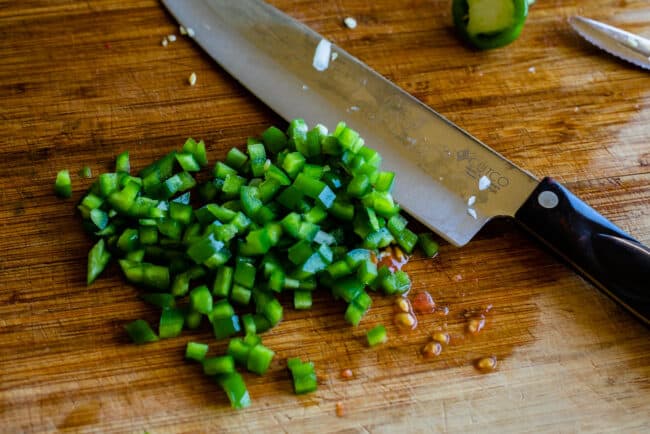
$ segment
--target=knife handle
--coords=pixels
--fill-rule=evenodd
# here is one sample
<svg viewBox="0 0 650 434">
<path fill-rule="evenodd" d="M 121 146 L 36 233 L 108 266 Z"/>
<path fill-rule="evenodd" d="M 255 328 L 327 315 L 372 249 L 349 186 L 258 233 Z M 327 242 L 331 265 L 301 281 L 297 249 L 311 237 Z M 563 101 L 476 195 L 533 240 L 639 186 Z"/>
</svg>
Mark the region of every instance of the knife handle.
<svg viewBox="0 0 650 434">
<path fill-rule="evenodd" d="M 650 249 L 639 242 L 609 221 L 574 195 L 562 185 L 551 178 L 544 178 L 535 190 L 515 215 L 515 219 L 524 227 L 572 265 L 595 284 L 599 288 L 650 326 Z"/>
</svg>

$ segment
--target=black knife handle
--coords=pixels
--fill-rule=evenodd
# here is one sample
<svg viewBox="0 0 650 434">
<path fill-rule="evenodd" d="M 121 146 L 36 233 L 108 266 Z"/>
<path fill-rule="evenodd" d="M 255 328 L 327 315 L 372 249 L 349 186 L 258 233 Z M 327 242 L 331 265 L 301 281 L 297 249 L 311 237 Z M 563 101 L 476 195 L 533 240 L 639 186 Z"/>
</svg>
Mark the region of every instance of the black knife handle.
<svg viewBox="0 0 650 434">
<path fill-rule="evenodd" d="M 645 323 L 650 325 L 650 249 L 634 239 L 586 204 L 559 183 L 551 178 L 544 178 L 539 185 L 515 215 L 515 219 L 529 231 L 561 256 L 612 298 L 628 309 Z"/>
</svg>

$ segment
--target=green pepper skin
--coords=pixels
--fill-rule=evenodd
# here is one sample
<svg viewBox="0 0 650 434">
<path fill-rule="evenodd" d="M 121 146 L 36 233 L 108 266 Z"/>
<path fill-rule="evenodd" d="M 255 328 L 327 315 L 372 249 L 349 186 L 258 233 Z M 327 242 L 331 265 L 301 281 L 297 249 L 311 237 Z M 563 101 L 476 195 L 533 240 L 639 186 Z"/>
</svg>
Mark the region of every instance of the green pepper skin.
<svg viewBox="0 0 650 434">
<path fill-rule="evenodd" d="M 452 7 L 452 13 L 455 27 L 461 38 L 474 47 L 480 50 L 484 50 L 493 49 L 505 46 L 511 43 L 519 37 L 524 26 L 528 13 L 528 0 L 512 0 L 514 4 L 514 25 L 498 33 L 486 34 L 470 35 L 467 30 L 469 7 L 467 0 L 453 0 Z"/>
</svg>

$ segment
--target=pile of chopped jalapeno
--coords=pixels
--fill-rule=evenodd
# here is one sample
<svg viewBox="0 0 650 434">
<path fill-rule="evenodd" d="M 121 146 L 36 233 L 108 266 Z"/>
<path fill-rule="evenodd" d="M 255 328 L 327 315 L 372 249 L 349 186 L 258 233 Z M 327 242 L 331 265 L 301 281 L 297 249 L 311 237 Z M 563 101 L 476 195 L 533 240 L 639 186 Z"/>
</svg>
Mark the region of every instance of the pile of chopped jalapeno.
<svg viewBox="0 0 650 434">
<path fill-rule="evenodd" d="M 271 126 L 258 137 L 248 139 L 245 152 L 235 148 L 213 166 L 210 180 L 199 183 L 194 176 L 209 164 L 204 142 L 188 139 L 180 151 L 174 151 L 132 176 L 128 152 L 118 155 L 115 172 L 101 174 L 78 205 L 85 227 L 97 240 L 88 255 L 87 283 L 92 283 L 114 257 L 128 281 L 145 289 L 140 297 L 161 310 L 157 332 L 141 318 L 124 327 L 136 345 L 178 336 L 184 329 L 195 329 L 208 322 L 217 340 L 229 339 L 227 354 L 208 358 L 208 345 L 189 341 L 185 357 L 202 363 L 204 374 L 215 377 L 236 409 L 250 405 L 250 398 L 236 366 L 261 375 L 268 370 L 275 353 L 263 345 L 259 335 L 277 325 L 283 318 L 283 307 L 277 298 L 281 292 L 292 292 L 294 309 L 311 309 L 314 290 L 330 290 L 334 298 L 347 304 L 345 320 L 357 327 L 372 303 L 368 290 L 396 296 L 409 290 L 411 283 L 407 273 L 377 263 L 379 250 L 395 244 L 409 255 L 419 241 L 430 257 L 437 246 L 429 236 L 418 236 L 406 227 L 407 222 L 391 195 L 395 174 L 381 170 L 381 156 L 366 145 L 358 133 L 340 122 L 332 134 L 321 124 L 310 129 L 302 119 L 291 120 L 287 132 Z M 296 393 L 316 391 L 317 384 L 313 364 L 294 359 L 289 360 Z M 386 339 L 383 333 L 371 345 Z"/>
</svg>

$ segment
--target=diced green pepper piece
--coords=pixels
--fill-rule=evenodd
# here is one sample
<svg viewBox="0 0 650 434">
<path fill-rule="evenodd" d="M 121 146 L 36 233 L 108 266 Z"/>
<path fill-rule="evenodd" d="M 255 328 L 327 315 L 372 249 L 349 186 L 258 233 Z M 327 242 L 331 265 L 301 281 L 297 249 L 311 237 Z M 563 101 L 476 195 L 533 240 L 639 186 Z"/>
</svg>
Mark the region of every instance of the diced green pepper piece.
<svg viewBox="0 0 650 434">
<path fill-rule="evenodd" d="M 353 300 L 360 294 L 363 289 L 365 285 L 355 277 L 351 276 L 347 276 L 342 278 L 335 281 L 332 288 L 333 293 L 335 297 L 340 297 L 349 303 Z"/>
<path fill-rule="evenodd" d="M 408 222 L 404 217 L 399 214 L 396 214 L 389 218 L 386 225 L 389 230 L 393 235 L 393 236 L 398 237 L 400 233 L 406 229 Z"/>
<path fill-rule="evenodd" d="M 252 314 L 245 314 L 241 319 L 244 329 L 245 334 L 248 335 L 256 335 L 257 331 L 257 330 L 254 318 Z"/>
<path fill-rule="evenodd" d="M 263 175 L 265 167 L 266 159 L 266 153 L 265 149 L 264 144 L 260 143 L 249 143 L 247 146 L 248 153 L 250 158 L 251 166 L 251 170 L 254 177 L 259 177 Z"/>
<path fill-rule="evenodd" d="M 303 119 L 296 118 L 290 121 L 288 129 L 287 134 L 289 138 L 289 142 L 295 149 L 299 149 L 303 144 L 306 140 L 307 130 L 308 132 L 308 126 Z"/>
<path fill-rule="evenodd" d="M 304 240 L 300 240 L 288 249 L 288 259 L 292 262 L 297 265 L 304 263 L 314 252 L 309 241 Z"/>
<path fill-rule="evenodd" d="M 179 336 L 182 330 L 185 318 L 182 312 L 179 309 L 173 308 L 162 310 L 159 326 L 159 334 L 160 338 L 169 338 Z"/>
<path fill-rule="evenodd" d="M 373 347 L 386 342 L 387 340 L 387 335 L 385 327 L 383 325 L 379 325 L 367 332 L 367 339 L 369 346 Z"/>
<path fill-rule="evenodd" d="M 294 291 L 294 308 L 298 310 L 304 310 L 312 308 L 312 295 L 311 291 Z"/>
<path fill-rule="evenodd" d="M 239 409 L 249 407 L 251 403 L 250 397 L 240 373 L 234 372 L 229 374 L 219 375 L 217 380 L 219 384 L 223 389 L 230 401 L 232 408 Z"/>
<path fill-rule="evenodd" d="M 247 288 L 252 288 L 255 282 L 256 270 L 255 266 L 250 263 L 245 261 L 239 260 L 235 267 L 234 278 L 234 282 Z"/>
<path fill-rule="evenodd" d="M 275 352 L 261 344 L 257 344 L 250 350 L 247 361 L 247 369 L 252 372 L 262 375 L 267 371 L 274 356 Z"/>
<path fill-rule="evenodd" d="M 259 195 L 257 187 L 247 186 L 242 186 L 240 190 L 240 197 L 242 208 L 248 217 L 253 217 L 258 210 L 263 206 L 263 202 L 259 199 Z"/>
<path fill-rule="evenodd" d="M 230 339 L 227 349 L 227 354 L 231 355 L 238 364 L 245 366 L 247 365 L 248 358 L 250 353 L 251 347 L 246 344 L 242 338 L 237 337 Z"/>
<path fill-rule="evenodd" d="M 213 175 L 215 178 L 224 180 L 229 176 L 227 175 L 236 176 L 237 174 L 237 170 L 225 163 L 219 161 L 215 165 L 213 172 Z"/>
<path fill-rule="evenodd" d="M 128 182 L 121 190 L 115 191 L 109 195 L 107 200 L 115 210 L 121 213 L 127 213 L 133 204 L 137 195 L 140 191 L 140 185 L 135 182 Z"/>
<path fill-rule="evenodd" d="M 136 262 L 142 262 L 144 258 L 145 254 L 145 250 L 143 249 L 137 249 L 139 250 L 134 250 L 129 252 L 126 254 L 125 259 Z"/>
<path fill-rule="evenodd" d="M 235 169 L 239 169 L 245 164 L 248 159 L 248 156 L 237 148 L 233 147 L 226 155 L 225 164 Z"/>
<path fill-rule="evenodd" d="M 92 247 L 88 254 L 87 271 L 87 285 L 90 285 L 106 267 L 111 258 L 111 253 L 106 248 L 104 239 L 102 238 Z"/>
<path fill-rule="evenodd" d="M 104 211 L 98 208 L 94 208 L 96 209 L 90 210 L 90 219 L 96 227 L 100 230 L 104 229 L 108 224 L 108 214 Z"/>
<path fill-rule="evenodd" d="M 130 173 L 131 168 L 130 166 L 129 153 L 130 152 L 126 151 L 116 156 L 115 171 L 119 173 Z"/>
<path fill-rule="evenodd" d="M 130 228 L 126 228 L 119 237 L 117 241 L 117 247 L 121 250 L 125 252 L 131 252 L 140 246 L 139 238 L 140 240 L 140 235 L 137 229 Z"/>
<path fill-rule="evenodd" d="M 352 325 L 356 327 L 359 325 L 360 321 L 365 314 L 365 309 L 363 309 L 359 306 L 354 303 L 349 303 L 344 315 L 345 320 Z"/>
<path fill-rule="evenodd" d="M 330 208 L 328 208 L 328 212 L 333 216 L 339 219 L 349 221 L 354 218 L 354 206 L 349 202 L 342 200 L 334 200 Z"/>
<path fill-rule="evenodd" d="M 234 302 L 240 305 L 248 305 L 250 301 L 252 293 L 250 289 L 238 284 L 234 284 L 230 295 L 230 299 Z"/>
<path fill-rule="evenodd" d="M 363 262 L 371 259 L 371 254 L 370 250 L 366 249 L 354 249 L 349 251 L 346 255 L 345 260 L 351 269 L 354 270 Z"/>
<path fill-rule="evenodd" d="M 67 198 L 71 197 L 72 193 L 72 187 L 70 175 L 68 170 L 62 170 L 57 173 L 54 187 L 56 195 L 62 198 Z"/>
<path fill-rule="evenodd" d="M 83 178 L 92 178 L 92 169 L 88 166 L 83 166 L 82 169 L 79 170 L 78 175 Z"/>
<path fill-rule="evenodd" d="M 287 144 L 287 139 L 286 134 L 276 127 L 272 126 L 265 130 L 262 134 L 262 138 L 267 147 L 272 153 L 276 154 L 286 148 Z"/>
<path fill-rule="evenodd" d="M 294 390 L 296 394 L 304 394 L 313 392 L 317 390 L 317 378 L 315 373 L 311 373 L 303 376 L 298 377 L 294 377 Z"/>
<path fill-rule="evenodd" d="M 280 303 L 277 299 L 273 298 L 270 302 L 266 303 L 262 308 L 262 313 L 266 319 L 270 322 L 271 326 L 277 325 L 281 320 L 283 316 L 283 309 Z"/>
<path fill-rule="evenodd" d="M 303 168 L 305 164 L 305 157 L 301 153 L 297 152 L 292 152 L 287 154 L 282 164 L 282 169 L 288 174 L 291 179 L 295 179 L 300 172 Z"/>
<path fill-rule="evenodd" d="M 175 155 L 176 160 L 184 171 L 191 172 L 198 172 L 201 168 L 199 164 L 195 159 L 192 153 L 188 152 L 180 152 Z"/>
<path fill-rule="evenodd" d="M 200 285 L 190 291 L 190 305 L 191 309 L 203 314 L 208 314 L 212 311 L 213 303 L 212 295 L 210 291 L 206 285 Z"/>
<path fill-rule="evenodd" d="M 217 269 L 212 291 L 213 295 L 219 297 L 228 297 L 230 293 L 234 272 L 234 268 L 225 265 L 218 268 Z"/>
<path fill-rule="evenodd" d="M 330 275 L 335 279 L 351 274 L 353 271 L 345 260 L 340 260 L 328 265 L 327 270 Z"/>
<path fill-rule="evenodd" d="M 98 180 L 99 189 L 100 193 L 103 197 L 107 197 L 118 189 L 119 184 L 118 179 L 118 173 L 106 173 L 99 175 Z"/>
<path fill-rule="evenodd" d="M 139 319 L 125 325 L 125 329 L 132 340 L 136 344 L 141 344 L 158 341 L 158 337 L 145 320 Z"/>
<path fill-rule="evenodd" d="M 357 276 L 360 281 L 365 285 L 369 285 L 377 278 L 378 272 L 377 266 L 375 262 L 369 259 L 360 263 L 360 264 L 357 270 Z"/>
<path fill-rule="evenodd" d="M 395 174 L 392 172 L 383 171 L 385 172 L 379 172 L 377 176 L 377 180 L 375 182 L 375 190 L 382 192 L 390 192 L 392 189 L 394 184 Z"/>
<path fill-rule="evenodd" d="M 347 193 L 352 196 L 358 198 L 364 196 L 369 190 L 371 186 L 369 177 L 364 174 L 359 174 L 354 176 L 348 185 L 347 189 Z"/>
<path fill-rule="evenodd" d="M 323 207 L 327 209 L 331 208 L 337 195 L 323 182 L 308 176 L 300 172 L 295 178 L 293 185 L 295 188 L 305 195 L 318 201 Z"/>
<path fill-rule="evenodd" d="M 183 152 L 191 153 L 197 163 L 202 167 L 204 167 L 208 164 L 205 144 L 203 140 L 197 142 L 192 138 L 188 138 L 183 146 Z"/>
<path fill-rule="evenodd" d="M 405 229 L 397 236 L 395 238 L 400 247 L 408 254 L 412 253 L 413 250 L 418 240 L 418 235 L 408 229 Z"/>
<path fill-rule="evenodd" d="M 226 338 L 233 335 L 237 333 L 241 330 L 239 322 L 239 318 L 237 315 L 233 315 L 229 317 L 223 317 L 211 318 L 211 320 L 215 337 L 218 340 Z"/>
<path fill-rule="evenodd" d="M 193 215 L 193 208 L 189 205 L 172 201 L 169 205 L 169 217 L 174 220 L 186 225 L 190 223 L 192 219 Z"/>
<path fill-rule="evenodd" d="M 255 323 L 256 329 L 256 333 L 258 334 L 263 333 L 271 328 L 272 326 L 271 322 L 263 315 L 261 314 L 253 314 L 253 319 Z"/>
<path fill-rule="evenodd" d="M 189 246 L 187 250 L 187 255 L 198 264 L 204 263 L 217 254 L 223 254 L 230 257 L 230 253 L 223 242 L 216 239 L 213 233 L 209 233 L 209 234 L 201 238 Z"/>
<path fill-rule="evenodd" d="M 206 358 L 202 362 L 204 374 L 209 375 L 228 374 L 235 373 L 235 362 L 232 356 L 228 355 Z"/>
<path fill-rule="evenodd" d="M 268 180 L 273 180 L 277 182 L 282 186 L 287 186 L 291 184 L 291 180 L 284 171 L 275 165 L 274 164 L 270 164 L 267 169 L 265 173 L 265 178 Z"/>
<path fill-rule="evenodd" d="M 204 360 L 209 348 L 207 344 L 189 341 L 186 347 L 185 358 L 201 362 Z"/>
</svg>

